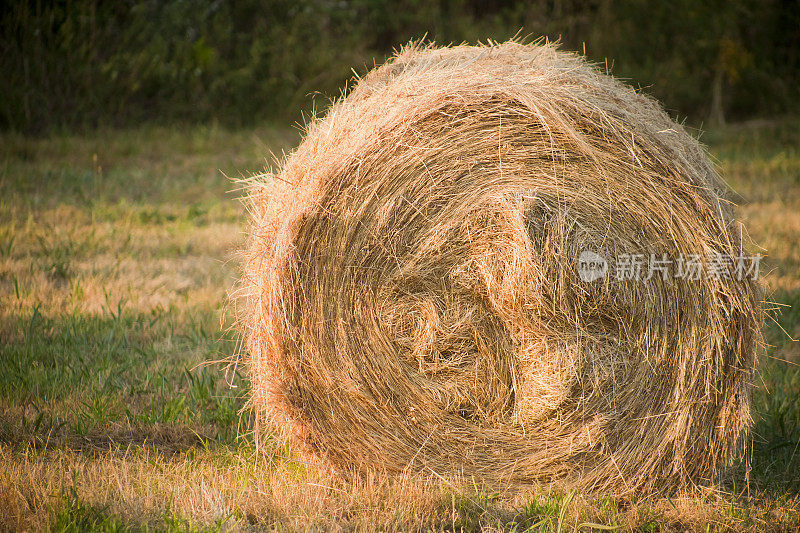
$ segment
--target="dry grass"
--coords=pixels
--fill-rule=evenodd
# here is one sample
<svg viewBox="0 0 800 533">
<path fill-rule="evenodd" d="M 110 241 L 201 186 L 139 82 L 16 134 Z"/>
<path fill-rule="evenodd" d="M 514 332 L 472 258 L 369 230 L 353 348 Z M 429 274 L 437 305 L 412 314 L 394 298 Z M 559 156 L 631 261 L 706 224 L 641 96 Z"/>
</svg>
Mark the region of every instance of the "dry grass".
<svg viewBox="0 0 800 533">
<path fill-rule="evenodd" d="M 722 181 L 698 143 L 649 99 L 554 47 L 511 43 L 483 47 L 407 48 L 359 81 L 354 90 L 309 127 L 304 140 L 276 174 L 252 180 L 250 196 L 254 221 L 241 290 L 248 300 L 242 313 L 255 410 L 273 431 L 286 431 L 298 451 L 344 471 L 372 471 L 474 477 L 495 487 L 552 480 L 580 490 L 645 495 L 716 482 L 741 448 L 750 422 L 750 389 L 760 335 L 760 289 L 751 278 L 736 279 L 731 266 L 724 278 L 679 279 L 672 269 L 665 278 L 619 281 L 611 275 L 592 283 L 581 282 L 575 265 L 585 249 L 612 260 L 624 254 L 672 258 L 700 256 L 706 269 L 712 253 L 735 259 L 746 253 Z"/>
<path fill-rule="evenodd" d="M 800 454 L 794 449 L 800 435 L 800 371 L 770 358 L 798 352 L 775 324 L 766 329 L 770 347 L 754 401 L 755 418 L 751 481 L 748 491 L 738 470 L 726 485 L 662 499 L 646 500 L 566 492 L 543 486 L 504 492 L 468 482 L 341 477 L 302 462 L 294 450 L 271 437 L 256 456 L 247 415 L 238 417 L 249 382 L 220 366 L 196 366 L 232 353 L 235 347 L 228 314 L 220 325 L 221 303 L 237 274 L 234 250 L 242 245 L 244 215 L 229 182 L 215 168 L 232 176 L 261 164 L 268 147 L 277 152 L 296 141 L 291 131 L 271 128 L 234 132 L 205 128 L 166 130 L 148 128 L 83 137 L 57 136 L 37 140 L 0 136 L 0 480 L 0 530 L 323 530 L 496 530 L 571 531 L 584 521 L 619 527 L 617 531 L 792 531 L 800 528 Z M 800 128 L 795 120 L 784 123 L 735 127 L 706 136 L 735 190 L 742 195 L 740 211 L 756 242 L 771 242 L 765 280 L 774 301 L 797 306 L 779 317 L 781 328 L 800 336 L 800 247 L 793 224 L 800 209 Z"/>
<path fill-rule="evenodd" d="M 109 529 L 109 525 L 182 529 L 193 523 L 213 529 L 378 530 L 523 531 L 568 531 L 602 529 L 603 525 L 623 530 L 668 531 L 735 529 L 770 530 L 798 523 L 797 511 L 786 502 L 756 505 L 739 503 L 730 493 L 711 490 L 675 495 L 670 499 L 636 503 L 623 499 L 561 492 L 539 486 L 517 491 L 493 492 L 479 485 L 452 484 L 448 480 L 366 477 L 349 480 L 339 476 L 332 476 L 283 459 L 277 449 L 231 453 L 223 449 L 200 453 L 166 454 L 144 446 L 132 450 L 91 454 L 61 449 L 42 451 L 21 456 L 3 447 L 0 451 L 0 492 L 3 496 L 4 525 L 15 530 L 73 523 Z"/>
</svg>

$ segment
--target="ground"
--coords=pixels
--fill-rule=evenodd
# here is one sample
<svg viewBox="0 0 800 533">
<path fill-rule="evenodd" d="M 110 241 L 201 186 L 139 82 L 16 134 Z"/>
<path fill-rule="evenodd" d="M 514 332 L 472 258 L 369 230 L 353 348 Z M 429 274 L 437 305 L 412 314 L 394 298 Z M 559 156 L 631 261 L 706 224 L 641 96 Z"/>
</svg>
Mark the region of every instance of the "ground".
<svg viewBox="0 0 800 533">
<path fill-rule="evenodd" d="M 236 279 L 246 215 L 236 180 L 258 170 L 300 138 L 293 129 L 269 126 L 234 132 L 219 127 L 155 128 L 30 138 L 7 134 L 0 136 L 0 529 L 110 530 L 305 529 L 505 530 L 784 531 L 800 529 L 800 344 L 791 340 L 800 336 L 800 121 L 786 119 L 734 125 L 702 135 L 736 194 L 739 211 L 757 250 L 767 255 L 761 269 L 771 316 L 765 325 L 766 341 L 754 394 L 755 420 L 750 457 L 719 487 L 704 488 L 670 498 L 638 500 L 574 493 L 543 485 L 521 492 L 441 480 L 343 479 L 298 459 L 279 439 L 263 435 L 256 452 L 250 415 L 243 407 L 249 384 L 234 359 L 237 343 L 228 293 Z"/>
</svg>

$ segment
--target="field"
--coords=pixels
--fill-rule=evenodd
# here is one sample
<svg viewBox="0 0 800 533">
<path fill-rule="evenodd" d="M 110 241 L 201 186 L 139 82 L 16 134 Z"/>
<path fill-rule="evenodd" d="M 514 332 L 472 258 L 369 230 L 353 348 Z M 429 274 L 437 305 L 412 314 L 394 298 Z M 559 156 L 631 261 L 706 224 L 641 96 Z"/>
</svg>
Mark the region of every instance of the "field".
<svg viewBox="0 0 800 533">
<path fill-rule="evenodd" d="M 241 365 L 236 364 L 237 338 L 227 294 L 236 279 L 245 218 L 235 179 L 263 168 L 270 153 L 290 148 L 299 138 L 293 129 L 271 126 L 233 132 L 218 127 L 154 128 L 29 138 L 6 134 L 0 137 L 0 530 L 30 529 L 132 531 L 144 530 L 355 529 L 553 531 L 591 530 L 684 531 L 784 531 L 800 529 L 800 345 L 792 340 L 800 335 L 800 120 L 737 124 L 702 136 L 736 193 L 739 212 L 755 244 L 751 251 L 767 254 L 761 268 L 771 315 L 764 327 L 767 343 L 755 389 L 755 423 L 748 469 L 740 465 L 724 484 L 665 499 L 629 500 L 607 495 L 582 495 L 543 485 L 522 493 L 446 480 L 346 479 L 301 462 L 282 441 L 261 435 L 257 453 L 250 415 L 243 409 L 248 387 Z"/>
</svg>

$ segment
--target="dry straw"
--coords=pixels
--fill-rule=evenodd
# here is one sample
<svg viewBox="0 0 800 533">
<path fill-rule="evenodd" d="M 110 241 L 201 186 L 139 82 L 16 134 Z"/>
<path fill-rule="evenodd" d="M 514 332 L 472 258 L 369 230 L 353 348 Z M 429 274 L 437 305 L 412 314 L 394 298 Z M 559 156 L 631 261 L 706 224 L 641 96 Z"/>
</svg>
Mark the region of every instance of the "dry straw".
<svg viewBox="0 0 800 533">
<path fill-rule="evenodd" d="M 722 181 L 701 146 L 650 99 L 588 65 L 580 57 L 545 45 L 510 42 L 493 46 L 408 47 L 358 81 L 354 89 L 309 126 L 302 144 L 286 158 L 278 174 L 254 178 L 248 191 L 253 219 L 242 285 L 246 303 L 240 319 L 246 341 L 254 411 L 290 437 L 299 453 L 344 470 L 465 476 L 500 485 L 555 480 L 588 490 L 643 494 L 714 481 L 737 455 L 750 424 L 750 395 L 761 316 L 760 293 L 754 280 L 703 276 L 698 280 L 657 274 L 647 281 L 617 281 L 611 274 L 590 283 L 580 280 L 576 266 L 585 249 L 610 259 L 626 254 L 739 257 L 743 246 Z"/>
</svg>

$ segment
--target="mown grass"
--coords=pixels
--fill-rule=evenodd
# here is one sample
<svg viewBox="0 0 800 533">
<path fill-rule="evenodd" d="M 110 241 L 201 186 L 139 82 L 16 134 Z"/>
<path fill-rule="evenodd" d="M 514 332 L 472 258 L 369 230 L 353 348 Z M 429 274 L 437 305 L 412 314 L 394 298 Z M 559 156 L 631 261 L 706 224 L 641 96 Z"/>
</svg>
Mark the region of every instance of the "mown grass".
<svg viewBox="0 0 800 533">
<path fill-rule="evenodd" d="M 740 216 L 768 256 L 763 269 L 768 300 L 782 312 L 764 326 L 768 345 L 755 391 L 755 423 L 748 469 L 741 465 L 724 485 L 665 499 L 630 500 L 608 495 L 583 495 L 544 485 L 522 492 L 435 479 L 345 479 L 298 460 L 280 439 L 265 436 L 256 452 L 250 417 L 244 407 L 248 384 L 240 366 L 224 361 L 237 351 L 231 310 L 225 302 L 236 277 L 245 214 L 230 178 L 264 167 L 264 156 L 292 145 L 298 136 L 290 129 L 268 127 L 234 132 L 209 126 L 185 130 L 154 128 L 99 133 L 85 137 L 57 136 L 37 139 L 6 135 L 0 138 L 0 529 L 108 530 L 355 529 L 554 531 L 626 530 L 649 531 L 794 530 L 800 526 L 800 348 L 792 339 L 800 336 L 800 121 L 783 122 L 738 125 L 704 135 L 739 198 Z"/>
</svg>

